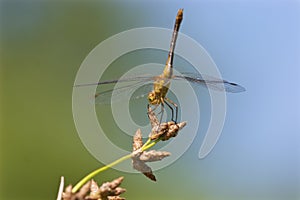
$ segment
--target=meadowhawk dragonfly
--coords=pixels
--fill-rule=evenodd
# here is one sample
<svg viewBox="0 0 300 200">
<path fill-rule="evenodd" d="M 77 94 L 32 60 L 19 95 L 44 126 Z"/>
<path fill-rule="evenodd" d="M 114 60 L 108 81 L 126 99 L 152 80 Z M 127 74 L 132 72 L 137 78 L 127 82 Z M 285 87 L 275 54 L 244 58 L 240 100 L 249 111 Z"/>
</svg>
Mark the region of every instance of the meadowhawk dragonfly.
<svg viewBox="0 0 300 200">
<path fill-rule="evenodd" d="M 165 67 L 161 75 L 156 76 L 150 75 L 145 75 L 130 77 L 123 78 L 112 80 L 103 81 L 95 83 L 90 83 L 75 85 L 77 87 L 96 85 L 102 86 L 111 84 L 122 83 L 129 83 L 127 85 L 117 88 L 106 90 L 95 94 L 95 102 L 101 104 L 109 102 L 112 94 L 119 95 L 125 93 L 129 93 L 130 90 L 134 90 L 138 88 L 142 85 L 143 89 L 143 94 L 135 94 L 137 95 L 130 98 L 137 98 L 145 95 L 146 93 L 148 96 L 148 106 L 154 106 L 154 110 L 159 106 L 161 106 L 161 120 L 164 110 L 164 106 L 167 105 L 170 109 L 172 113 L 172 121 L 177 122 L 178 108 L 176 104 L 170 99 L 166 96 L 170 87 L 171 81 L 176 80 L 184 80 L 194 84 L 205 86 L 215 90 L 224 91 L 232 93 L 236 93 L 246 91 L 243 87 L 235 83 L 213 77 L 209 77 L 204 79 L 200 74 L 194 73 L 182 73 L 181 75 L 177 75 L 173 74 L 173 66 L 174 52 L 177 38 L 180 26 L 183 19 L 183 9 L 179 9 L 177 14 L 172 36 L 169 52 Z M 145 83 L 151 83 L 149 88 L 149 84 Z"/>
</svg>

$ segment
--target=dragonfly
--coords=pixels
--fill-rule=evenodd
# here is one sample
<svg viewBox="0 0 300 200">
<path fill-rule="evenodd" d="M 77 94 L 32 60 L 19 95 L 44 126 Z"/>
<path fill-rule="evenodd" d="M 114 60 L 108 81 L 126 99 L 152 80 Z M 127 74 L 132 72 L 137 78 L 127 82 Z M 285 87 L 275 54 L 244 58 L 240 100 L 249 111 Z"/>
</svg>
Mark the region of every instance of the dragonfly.
<svg viewBox="0 0 300 200">
<path fill-rule="evenodd" d="M 114 84 L 122 82 L 131 84 L 121 87 L 108 90 L 95 94 L 96 103 L 106 103 L 107 96 L 111 97 L 113 93 L 118 95 L 124 93 L 125 93 L 134 88 L 136 88 L 142 84 L 145 85 L 148 102 L 148 106 L 154 106 L 154 111 L 157 107 L 161 106 L 161 110 L 160 112 L 161 116 L 160 123 L 164 110 L 164 106 L 166 105 L 170 108 L 171 112 L 171 120 L 177 123 L 178 113 L 178 105 L 166 96 L 170 87 L 171 81 L 176 80 L 183 80 L 199 85 L 205 86 L 215 90 L 224 91 L 232 93 L 236 93 L 245 91 L 245 88 L 235 83 L 213 77 L 209 77 L 204 79 L 200 74 L 194 73 L 185 73 L 178 75 L 173 74 L 173 68 L 174 52 L 177 38 L 180 26 L 183 19 L 183 9 L 179 9 L 176 18 L 171 40 L 170 47 L 167 60 L 163 71 L 161 75 L 156 76 L 150 75 L 143 75 L 139 76 L 122 78 L 118 79 L 103 81 L 95 83 L 91 83 L 75 85 L 75 87 L 87 86 L 96 85 L 102 86 L 110 84 Z M 137 98 L 145 95 L 137 94 L 138 95 L 130 98 Z M 149 93 L 149 85 L 144 84 L 150 82 L 151 89 Z"/>
</svg>

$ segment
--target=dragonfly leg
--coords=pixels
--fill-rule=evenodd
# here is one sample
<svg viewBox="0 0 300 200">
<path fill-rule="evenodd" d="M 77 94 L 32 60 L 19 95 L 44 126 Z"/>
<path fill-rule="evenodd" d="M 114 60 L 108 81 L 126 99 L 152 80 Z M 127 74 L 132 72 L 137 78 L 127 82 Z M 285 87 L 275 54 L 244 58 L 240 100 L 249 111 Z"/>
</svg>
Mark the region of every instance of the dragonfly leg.
<svg viewBox="0 0 300 200">
<path fill-rule="evenodd" d="M 163 123 L 162 122 L 162 120 L 164 112 L 164 104 L 162 101 L 161 106 L 160 117 L 159 124 Z"/>
<path fill-rule="evenodd" d="M 164 101 L 166 104 L 171 110 L 172 115 L 172 119 L 171 120 L 176 123 L 177 123 L 178 113 L 178 108 L 177 104 L 176 104 L 171 100 L 169 98 L 165 97 L 165 101 Z M 175 120 L 174 117 L 174 108 L 175 108 Z M 173 108 L 172 106 L 170 105 L 172 105 L 175 107 Z"/>
</svg>

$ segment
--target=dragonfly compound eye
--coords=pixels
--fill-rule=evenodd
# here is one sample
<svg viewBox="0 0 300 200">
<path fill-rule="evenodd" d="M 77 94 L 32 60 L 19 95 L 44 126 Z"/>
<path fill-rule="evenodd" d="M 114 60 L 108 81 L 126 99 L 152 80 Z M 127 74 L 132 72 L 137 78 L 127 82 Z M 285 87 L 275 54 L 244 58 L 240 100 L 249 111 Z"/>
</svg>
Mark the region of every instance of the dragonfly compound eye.
<svg viewBox="0 0 300 200">
<path fill-rule="evenodd" d="M 153 91 L 151 92 L 149 92 L 148 97 L 148 101 L 152 104 L 153 104 L 156 98 L 155 99 L 155 95 Z"/>
</svg>

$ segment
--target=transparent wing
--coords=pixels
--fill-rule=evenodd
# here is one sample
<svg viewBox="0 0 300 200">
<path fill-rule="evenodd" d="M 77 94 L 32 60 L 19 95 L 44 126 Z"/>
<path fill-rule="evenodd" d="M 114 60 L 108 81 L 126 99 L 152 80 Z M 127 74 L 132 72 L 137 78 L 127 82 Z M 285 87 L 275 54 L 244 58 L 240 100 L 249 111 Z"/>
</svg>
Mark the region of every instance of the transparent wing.
<svg viewBox="0 0 300 200">
<path fill-rule="evenodd" d="M 115 102 L 124 100 L 125 98 L 129 98 L 132 100 L 142 98 L 146 96 L 150 92 L 153 87 L 153 84 L 148 82 L 142 81 L 134 83 L 124 86 L 118 87 L 116 88 L 103 91 L 100 91 L 95 94 L 95 103 L 98 104 L 110 104 L 111 102 Z M 130 97 L 128 96 L 133 93 Z"/>
<path fill-rule="evenodd" d="M 145 97 L 153 88 L 153 81 L 161 77 L 150 75 L 144 75 L 142 76 L 128 77 L 120 79 L 110 80 L 96 83 L 78 84 L 73 87 L 82 87 L 86 86 L 99 85 L 97 92 L 95 95 L 95 100 L 96 104 L 110 104 L 111 102 L 120 101 L 124 100 L 125 97 L 129 98 L 130 93 L 134 93 L 130 98 L 131 100 Z M 185 80 L 190 82 L 194 84 L 210 88 L 214 90 L 220 91 L 224 91 L 232 93 L 236 93 L 245 91 L 245 88 L 235 83 L 220 79 L 210 76 L 206 75 L 202 75 L 195 73 L 181 73 L 181 75 L 174 75 L 172 79 L 175 80 Z M 112 86 L 117 83 L 122 83 L 117 87 L 110 87 L 108 90 L 106 86 Z M 164 81 L 166 82 L 170 80 L 169 79 Z"/>
<path fill-rule="evenodd" d="M 87 83 L 74 85 L 74 87 L 82 87 L 96 85 L 103 85 L 114 84 L 118 82 L 129 82 L 127 83 L 134 82 L 140 82 L 144 81 L 145 82 L 154 80 L 156 77 L 157 76 L 149 75 L 142 75 L 144 76 L 127 77 L 122 78 L 118 79 L 109 80 L 105 81 L 101 81 L 96 83 Z"/>
<path fill-rule="evenodd" d="M 96 83 L 79 84 L 74 86 L 75 87 L 82 87 L 87 86 L 98 85 L 97 93 L 95 95 L 95 103 L 98 104 L 110 104 L 113 100 L 113 102 L 118 101 L 122 101 L 126 97 L 128 98 L 131 93 L 134 92 L 130 99 L 136 99 L 141 98 L 148 94 L 149 90 L 150 92 L 153 87 L 152 81 L 153 83 L 153 81 L 156 77 L 152 75 L 145 75 L 141 76 L 129 77 L 119 79 L 104 81 Z M 117 82 L 120 85 L 117 87 L 113 87 Z"/>
<path fill-rule="evenodd" d="M 196 84 L 201 86 L 205 86 L 214 90 L 220 91 L 224 91 L 232 93 L 237 93 L 245 91 L 245 88 L 235 83 L 220 79 L 210 76 L 206 75 L 202 75 L 195 73 L 182 73 L 182 75 L 174 75 L 174 80 L 186 80 L 194 84 Z"/>
</svg>

